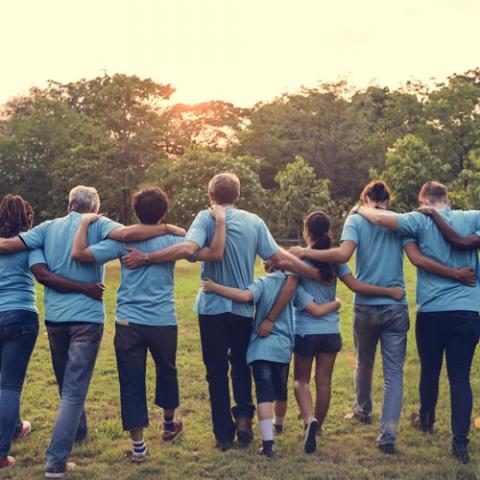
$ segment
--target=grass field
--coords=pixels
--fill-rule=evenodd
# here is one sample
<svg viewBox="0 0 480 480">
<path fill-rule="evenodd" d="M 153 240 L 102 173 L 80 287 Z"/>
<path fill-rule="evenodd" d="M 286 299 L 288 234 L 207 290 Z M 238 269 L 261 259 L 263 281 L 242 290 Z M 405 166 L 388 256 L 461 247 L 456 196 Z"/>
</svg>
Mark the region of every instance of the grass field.
<svg viewBox="0 0 480 480">
<path fill-rule="evenodd" d="M 174 445 L 161 445 L 161 412 L 153 403 L 153 363 L 149 365 L 150 426 L 145 435 L 151 454 L 147 462 L 140 466 L 131 464 L 125 454 L 130 446 L 128 436 L 121 429 L 119 391 L 113 345 L 113 319 L 119 272 L 117 264 L 108 264 L 106 302 L 108 316 L 103 343 L 89 393 L 87 407 L 90 431 L 88 441 L 74 449 L 72 459 L 77 462 L 77 469 L 68 476 L 73 479 L 214 479 L 424 479 L 480 479 L 480 434 L 472 426 L 471 439 L 472 463 L 463 467 L 450 458 L 450 413 L 448 385 L 443 371 L 435 434 L 431 436 L 420 435 L 409 426 L 409 414 L 417 408 L 419 367 L 413 329 L 414 309 L 411 309 L 412 326 L 409 333 L 408 355 L 405 370 L 404 405 L 399 432 L 398 455 L 386 457 L 375 448 L 382 397 L 381 360 L 376 364 L 374 388 L 374 422 L 370 426 L 353 423 L 343 419 L 353 401 L 353 383 L 354 353 L 351 328 L 352 294 L 341 284 L 338 294 L 343 303 L 341 319 L 344 350 L 338 355 L 334 374 L 332 402 L 316 454 L 307 457 L 301 450 L 302 424 L 297 418 L 298 412 L 290 383 L 290 401 L 286 424 L 286 434 L 276 440 L 277 457 L 272 461 L 258 456 L 260 441 L 257 428 L 255 441 L 248 450 L 233 450 L 222 454 L 214 449 L 205 372 L 201 359 L 198 325 L 192 307 L 199 283 L 198 266 L 181 261 L 177 266 L 176 302 L 179 328 L 178 366 L 181 400 L 180 412 L 186 427 L 185 435 Z M 38 341 L 30 364 L 22 401 L 22 416 L 32 422 L 33 432 L 22 443 L 14 444 L 12 451 L 18 462 L 14 469 L 0 472 L 0 478 L 30 479 L 43 477 L 44 452 L 50 437 L 59 399 L 51 365 L 45 329 L 42 325 Z M 472 371 L 474 395 L 474 416 L 480 415 L 480 379 L 478 373 L 480 361 L 477 353 Z M 414 271 L 409 263 L 406 267 L 410 304 L 412 308 L 414 296 Z"/>
</svg>

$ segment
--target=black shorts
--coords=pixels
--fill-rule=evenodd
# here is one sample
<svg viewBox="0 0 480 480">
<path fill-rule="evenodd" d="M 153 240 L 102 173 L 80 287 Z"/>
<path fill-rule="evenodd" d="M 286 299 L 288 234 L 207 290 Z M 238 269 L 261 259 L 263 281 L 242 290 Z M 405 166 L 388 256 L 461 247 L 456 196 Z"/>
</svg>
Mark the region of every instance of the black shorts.
<svg viewBox="0 0 480 480">
<path fill-rule="evenodd" d="M 295 340 L 294 353 L 302 356 L 311 357 L 315 356 L 320 353 L 328 353 L 330 354 L 339 352 L 342 348 L 342 339 L 339 333 L 333 334 L 322 334 L 300 335 L 295 335 Z"/>
<path fill-rule="evenodd" d="M 257 404 L 259 403 L 272 402 L 276 400 L 281 401 L 286 401 L 288 397 L 288 387 L 289 363 L 281 363 L 270 361 L 258 360 L 251 363 L 255 383 Z"/>
</svg>

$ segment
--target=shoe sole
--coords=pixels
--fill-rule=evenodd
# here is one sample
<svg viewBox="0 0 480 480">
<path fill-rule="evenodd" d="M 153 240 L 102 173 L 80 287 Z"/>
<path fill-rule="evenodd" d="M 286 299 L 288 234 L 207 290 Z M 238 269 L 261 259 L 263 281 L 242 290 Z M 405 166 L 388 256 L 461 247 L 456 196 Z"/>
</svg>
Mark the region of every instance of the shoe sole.
<svg viewBox="0 0 480 480">
<path fill-rule="evenodd" d="M 318 427 L 318 423 L 315 419 L 307 424 L 304 435 L 304 439 L 303 446 L 305 453 L 310 454 L 316 452 L 316 432 Z"/>
<path fill-rule="evenodd" d="M 65 477 L 66 473 L 67 472 L 56 473 L 50 472 L 46 473 L 48 472 L 45 473 L 45 478 L 52 479 L 61 479 Z"/>
</svg>

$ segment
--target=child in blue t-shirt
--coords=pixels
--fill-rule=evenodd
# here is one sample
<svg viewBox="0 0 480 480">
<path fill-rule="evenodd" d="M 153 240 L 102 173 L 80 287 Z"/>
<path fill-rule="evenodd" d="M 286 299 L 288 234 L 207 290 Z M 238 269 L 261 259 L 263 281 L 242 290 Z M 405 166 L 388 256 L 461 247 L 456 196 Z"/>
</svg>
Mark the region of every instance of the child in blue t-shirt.
<svg viewBox="0 0 480 480">
<path fill-rule="evenodd" d="M 287 274 L 275 269 L 271 261 L 265 261 L 264 265 L 267 275 L 257 279 L 245 289 L 241 289 L 224 286 L 206 278 L 203 283 L 203 291 L 212 292 L 238 302 L 253 302 L 256 308 L 253 328 L 247 352 L 247 362 L 252 368 L 256 389 L 258 419 L 263 441 L 262 455 L 269 457 L 274 456 L 273 445 L 273 401 L 275 413 L 275 430 L 280 434 L 283 430 L 283 423 L 287 407 L 287 387 L 290 361 L 295 341 L 295 329 L 293 311 L 294 305 L 297 310 L 308 312 L 311 316 L 320 317 L 339 309 L 341 303 L 335 300 L 321 305 L 315 303 L 313 297 L 300 287 L 296 291 L 293 298 L 274 320 L 271 311 L 274 304 L 287 279 Z"/>
</svg>

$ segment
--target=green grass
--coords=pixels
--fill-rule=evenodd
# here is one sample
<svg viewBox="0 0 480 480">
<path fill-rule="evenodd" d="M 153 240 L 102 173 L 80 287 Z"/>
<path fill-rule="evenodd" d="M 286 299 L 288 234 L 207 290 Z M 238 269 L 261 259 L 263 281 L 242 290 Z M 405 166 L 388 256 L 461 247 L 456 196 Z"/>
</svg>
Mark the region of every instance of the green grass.
<svg viewBox="0 0 480 480">
<path fill-rule="evenodd" d="M 443 371 L 435 435 L 423 436 L 410 428 L 408 417 L 418 406 L 419 363 L 414 338 L 414 309 L 411 309 L 412 326 L 409 333 L 408 354 L 405 369 L 404 405 L 399 430 L 398 455 L 389 458 L 375 449 L 383 391 L 380 358 L 376 366 L 374 388 L 374 423 L 370 426 L 355 424 L 343 419 L 353 400 L 353 381 L 354 355 L 351 326 L 352 294 L 340 283 L 339 295 L 343 303 L 341 319 L 344 348 L 338 357 L 334 373 L 332 402 L 316 454 L 307 457 L 301 450 L 302 424 L 297 418 L 298 412 L 290 383 L 290 400 L 286 423 L 287 433 L 276 441 L 277 457 L 273 461 L 258 457 L 260 442 L 257 428 L 255 442 L 247 451 L 234 450 L 221 454 L 213 448 L 207 387 L 201 356 L 197 321 L 192 306 L 199 285 L 198 266 L 181 261 L 177 267 L 176 303 L 179 326 L 178 366 L 181 400 L 180 412 L 186 426 L 186 432 L 176 445 L 161 445 L 161 412 L 154 404 L 154 368 L 150 361 L 148 375 L 148 395 L 150 403 L 150 425 L 145 435 L 150 451 L 148 461 L 140 466 L 130 464 L 125 454 L 130 446 L 127 434 L 122 431 L 120 417 L 119 391 L 113 345 L 113 318 L 119 271 L 115 264 L 108 265 L 106 303 L 108 315 L 103 343 L 90 389 L 87 404 L 90 433 L 88 441 L 74 449 L 72 459 L 78 463 L 77 470 L 68 476 L 73 479 L 178 479 L 182 478 L 267 479 L 271 478 L 292 479 L 475 479 L 479 471 L 480 452 L 478 431 L 472 426 L 471 439 L 472 465 L 460 466 L 450 458 L 450 414 L 448 385 Z M 14 469 L 0 472 L 0 478 L 30 479 L 42 477 L 44 453 L 50 438 L 59 398 L 51 365 L 45 329 L 43 324 L 30 365 L 22 399 L 22 416 L 32 422 L 33 432 L 23 442 L 13 445 L 12 454 L 18 462 Z M 414 269 L 407 263 L 406 268 L 410 304 L 413 308 L 414 290 Z M 478 373 L 480 361 L 477 354 L 472 371 L 474 397 L 478 397 L 480 382 Z M 479 409 L 477 401 L 474 405 L 474 418 Z"/>
</svg>

